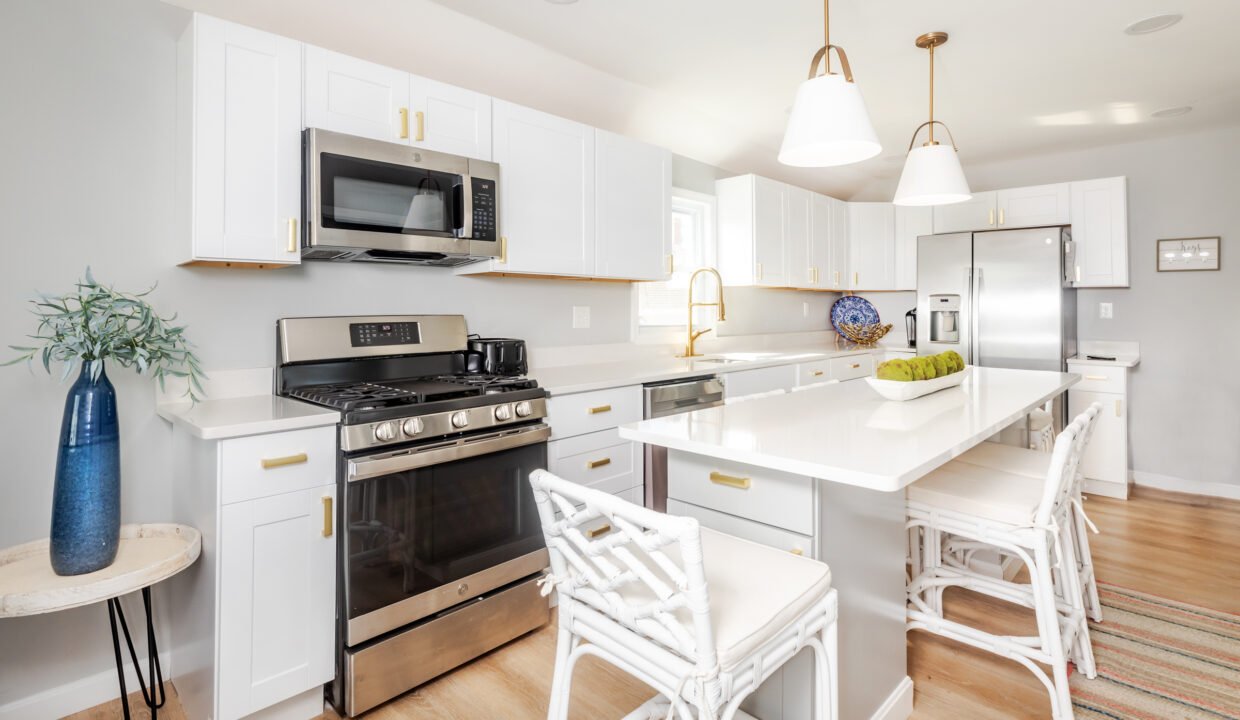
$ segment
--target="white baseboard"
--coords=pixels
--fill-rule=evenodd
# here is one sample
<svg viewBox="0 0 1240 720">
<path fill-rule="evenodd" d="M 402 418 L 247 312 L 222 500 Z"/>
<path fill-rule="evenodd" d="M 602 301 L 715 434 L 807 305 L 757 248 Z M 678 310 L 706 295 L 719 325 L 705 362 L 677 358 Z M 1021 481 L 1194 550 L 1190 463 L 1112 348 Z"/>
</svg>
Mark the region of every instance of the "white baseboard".
<svg viewBox="0 0 1240 720">
<path fill-rule="evenodd" d="M 1222 483 L 1190 480 L 1183 478 L 1141 471 L 1132 471 L 1133 482 L 1137 485 L 1175 492 L 1216 497 L 1236 500 L 1240 500 L 1240 484 Z"/>
<path fill-rule="evenodd" d="M 906 720 L 913 714 L 914 686 L 910 677 L 905 676 L 890 695 L 872 716 L 870 720 Z"/>
<path fill-rule="evenodd" d="M 1128 484 L 1115 482 L 1099 480 L 1093 480 L 1086 478 L 1084 488 L 1084 493 L 1104 496 L 1119 499 L 1128 499 Z"/>
<path fill-rule="evenodd" d="M 67 716 L 118 698 L 120 693 L 115 669 L 111 668 L 105 671 L 19 699 L 0 705 L 0 720 L 28 720 L 32 718 L 57 718 Z M 127 651 L 123 649 L 126 684 L 127 691 L 131 693 L 138 691 L 140 687 Z M 169 656 L 165 652 L 160 654 L 165 682 L 171 678 Z M 141 656 L 139 662 L 144 671 L 147 666 L 147 657 Z"/>
</svg>

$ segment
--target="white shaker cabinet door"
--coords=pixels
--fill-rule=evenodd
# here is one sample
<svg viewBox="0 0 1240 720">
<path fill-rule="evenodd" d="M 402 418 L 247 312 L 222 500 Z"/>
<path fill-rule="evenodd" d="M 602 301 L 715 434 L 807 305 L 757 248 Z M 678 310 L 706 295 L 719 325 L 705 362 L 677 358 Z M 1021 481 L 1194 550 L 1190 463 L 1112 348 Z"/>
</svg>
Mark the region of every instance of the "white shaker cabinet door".
<svg viewBox="0 0 1240 720">
<path fill-rule="evenodd" d="M 1074 390 L 1069 390 L 1069 415 L 1074 418 L 1095 402 L 1100 403 L 1102 407 L 1089 443 L 1081 460 L 1080 472 L 1087 481 L 1101 481 L 1112 484 L 1126 496 L 1126 485 L 1128 481 L 1128 443 L 1127 400 L 1125 395 Z"/>
<path fill-rule="evenodd" d="M 917 290 L 917 254 L 918 240 L 920 236 L 933 234 L 933 209 L 928 207 L 895 206 L 895 290 Z"/>
<path fill-rule="evenodd" d="M 410 82 L 408 73 L 313 46 L 305 46 L 305 126 L 379 140 L 409 144 L 412 122 L 409 95 Z"/>
<path fill-rule="evenodd" d="M 997 211 L 996 222 L 999 229 L 1008 229 L 1064 225 L 1069 224 L 1069 183 L 1060 183 L 1001 190 L 997 192 Z"/>
<path fill-rule="evenodd" d="M 771 179 L 755 176 L 753 205 L 754 213 L 753 241 L 754 265 L 754 283 L 759 286 L 782 287 L 789 285 L 785 262 L 784 246 L 787 232 L 785 199 L 788 188 L 785 184 Z"/>
<path fill-rule="evenodd" d="M 219 720 L 235 720 L 330 681 L 334 676 L 336 546 L 334 508 L 335 484 L 226 505 L 221 509 L 219 615 Z"/>
<path fill-rule="evenodd" d="M 1073 273 L 1076 287 L 1127 287 L 1129 283 L 1127 204 L 1127 186 L 1125 176 L 1070 183 L 1072 232 L 1075 255 Z"/>
<path fill-rule="evenodd" d="M 889 290 L 895 287 L 895 221 L 894 206 L 890 203 L 858 202 L 848 204 L 850 249 L 849 256 L 851 268 L 849 290 Z"/>
<path fill-rule="evenodd" d="M 671 274 L 670 236 L 671 212 L 671 151 L 602 130 L 595 129 L 596 225 L 596 277 L 638 280 L 666 280 Z"/>
<path fill-rule="evenodd" d="M 824 275 L 827 287 L 833 290 L 843 290 L 849 287 L 851 262 L 850 253 L 848 203 L 834 198 L 828 198 L 830 207 L 830 239 L 829 262 Z"/>
<path fill-rule="evenodd" d="M 186 173 L 178 189 L 180 210 L 190 227 L 192 239 L 191 261 L 295 264 L 301 261 L 298 237 L 301 209 L 301 43 L 203 15 L 197 15 L 181 41 L 181 112 L 186 142 Z"/>
<path fill-rule="evenodd" d="M 595 269 L 595 157 L 594 128 L 497 99 L 492 108 L 494 161 L 501 166 L 500 197 L 500 225 L 507 248 L 506 262 L 494 262 L 492 270 L 502 272 L 579 276 L 592 275 Z"/>
<path fill-rule="evenodd" d="M 970 200 L 952 204 L 935 206 L 933 210 L 933 229 L 935 234 L 988 230 L 997 228 L 997 204 L 996 192 L 975 192 Z"/>
<path fill-rule="evenodd" d="M 784 252 L 787 281 L 787 287 L 811 289 L 816 287 L 816 273 L 811 260 L 811 237 L 812 233 L 811 206 L 815 194 L 808 190 L 788 185 L 785 190 L 785 221 Z"/>
<path fill-rule="evenodd" d="M 490 161 L 492 157 L 492 101 L 489 96 L 415 75 L 409 75 L 409 137 L 412 145 L 430 150 Z"/>
</svg>

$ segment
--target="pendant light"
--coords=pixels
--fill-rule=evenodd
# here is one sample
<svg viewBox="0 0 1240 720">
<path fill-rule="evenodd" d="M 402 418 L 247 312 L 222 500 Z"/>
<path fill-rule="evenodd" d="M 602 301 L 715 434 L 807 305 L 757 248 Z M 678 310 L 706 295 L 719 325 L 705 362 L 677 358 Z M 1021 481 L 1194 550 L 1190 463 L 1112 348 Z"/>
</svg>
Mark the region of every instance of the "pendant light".
<svg viewBox="0 0 1240 720">
<path fill-rule="evenodd" d="M 895 205 L 916 206 L 946 205 L 970 200 L 972 195 L 961 166 L 952 134 L 945 124 L 934 119 L 934 50 L 948 41 L 947 33 L 931 32 L 918 37 L 915 43 L 918 48 L 929 50 L 930 62 L 930 89 L 929 120 L 916 128 L 911 140 L 904 168 L 893 201 Z M 935 125 L 941 126 L 948 134 L 950 145 L 941 145 L 935 138 Z M 928 128 L 928 141 L 918 148 L 913 148 L 918 135 L 923 128 Z"/>
<path fill-rule="evenodd" d="M 851 164 L 873 157 L 882 151 L 858 86 L 854 81 L 847 57 L 843 49 L 829 43 L 829 2 L 824 0 L 824 44 L 813 57 L 807 79 L 799 85 L 778 158 L 782 164 L 801 167 L 827 167 Z M 837 53 L 842 74 L 832 73 L 830 53 L 834 49 Z M 824 61 L 826 71 L 821 76 L 817 74 L 820 60 Z"/>
</svg>

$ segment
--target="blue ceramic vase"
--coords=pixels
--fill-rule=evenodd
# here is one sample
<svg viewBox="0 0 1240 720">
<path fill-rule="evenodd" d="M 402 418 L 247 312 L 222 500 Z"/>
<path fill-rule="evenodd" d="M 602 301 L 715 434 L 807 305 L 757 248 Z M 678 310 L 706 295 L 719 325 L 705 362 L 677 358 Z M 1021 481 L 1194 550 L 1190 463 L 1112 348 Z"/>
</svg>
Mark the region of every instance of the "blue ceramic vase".
<svg viewBox="0 0 1240 720">
<path fill-rule="evenodd" d="M 50 545 L 51 564 L 57 575 L 80 575 L 105 568 L 114 561 L 118 549 L 120 522 L 120 472 L 118 419 L 115 390 L 103 371 L 93 380 L 87 363 L 83 363 L 81 374 L 69 391 L 64 410 L 55 478 Z"/>
</svg>

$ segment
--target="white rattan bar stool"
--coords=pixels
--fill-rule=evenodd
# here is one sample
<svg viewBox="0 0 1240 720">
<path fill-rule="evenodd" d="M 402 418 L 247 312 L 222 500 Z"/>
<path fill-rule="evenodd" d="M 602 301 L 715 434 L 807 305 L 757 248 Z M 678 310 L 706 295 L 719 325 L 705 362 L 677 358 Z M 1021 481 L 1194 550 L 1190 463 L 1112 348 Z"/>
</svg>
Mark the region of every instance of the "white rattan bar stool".
<svg viewBox="0 0 1240 720">
<path fill-rule="evenodd" d="M 699 527 L 697 519 L 659 513 L 537 470 L 530 476 L 549 553 L 552 571 L 543 579 L 544 592 L 559 592 L 558 643 L 548 713 L 549 720 L 567 718 L 573 666 L 585 654 L 600 658 L 654 687 L 660 695 L 635 710 L 627 718 L 676 717 L 682 720 L 744 717 L 738 707 L 759 685 L 804 647 L 811 647 L 815 657 L 815 720 L 834 720 L 838 717 L 837 598 L 826 564 Z M 580 528 L 604 518 L 612 531 L 590 538 Z"/>
<path fill-rule="evenodd" d="M 1097 533 L 1097 529 L 1085 513 L 1083 491 L 1084 478 L 1079 471 L 1081 461 L 1095 429 L 1102 410 L 1102 403 L 1094 403 L 1077 417 L 1086 421 L 1086 428 L 1079 438 L 1073 450 L 1074 483 L 1073 496 L 1074 511 L 1070 530 L 1076 553 L 1079 583 L 1084 593 L 1087 612 L 1096 623 L 1103 620 L 1089 542 L 1089 531 Z M 1041 481 L 1046 477 L 1051 461 L 1051 454 L 994 443 L 983 443 L 953 461 L 1009 472 Z"/>
<path fill-rule="evenodd" d="M 1079 671 L 1092 679 L 1096 674 L 1078 573 L 1058 572 L 1062 590 L 1056 592 L 1056 568 L 1076 568 L 1075 547 L 1068 529 L 1073 521 L 1075 480 L 1074 446 L 1086 430 L 1088 419 L 1083 415 L 1072 422 L 1056 439 L 1043 483 L 1030 482 L 1029 477 L 965 463 L 950 463 L 909 486 L 907 506 L 910 530 L 920 528 L 923 538 L 920 561 L 908 586 L 907 628 L 921 629 L 986 650 L 1026 665 L 1045 686 L 1050 697 L 1054 719 L 1063 720 L 1074 717 L 1068 685 L 1068 660 L 1074 661 Z M 942 597 L 946 587 L 960 587 L 1034 609 L 1039 634 L 1032 636 L 999 635 L 944 617 Z M 968 541 L 982 543 L 1019 558 L 1030 569 L 1031 583 L 1025 584 L 1002 580 L 944 560 L 942 537 L 949 534 Z M 1037 663 L 1051 666 L 1050 676 Z"/>
</svg>

